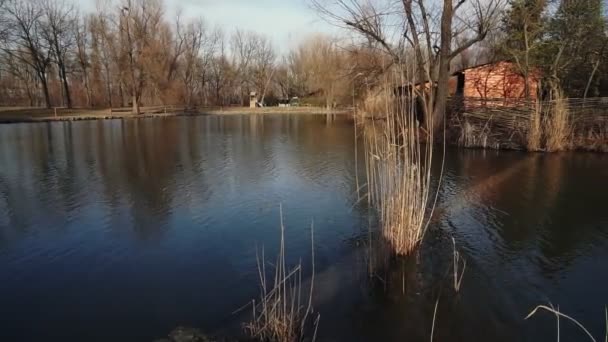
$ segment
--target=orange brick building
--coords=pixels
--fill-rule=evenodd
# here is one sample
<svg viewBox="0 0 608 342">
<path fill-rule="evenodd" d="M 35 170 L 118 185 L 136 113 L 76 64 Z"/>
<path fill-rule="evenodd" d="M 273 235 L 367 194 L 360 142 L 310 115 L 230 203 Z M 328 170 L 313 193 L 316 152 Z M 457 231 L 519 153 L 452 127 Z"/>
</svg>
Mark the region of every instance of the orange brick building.
<svg viewBox="0 0 608 342">
<path fill-rule="evenodd" d="M 526 80 L 518 71 L 517 66 L 513 63 L 505 61 L 490 63 L 469 68 L 456 72 L 452 76 L 449 81 L 450 96 L 459 96 L 470 99 L 491 100 L 497 104 L 501 102 L 506 105 L 526 98 L 525 89 Z M 528 77 L 529 91 L 529 99 L 536 99 L 539 95 L 540 72 L 534 72 Z"/>
</svg>

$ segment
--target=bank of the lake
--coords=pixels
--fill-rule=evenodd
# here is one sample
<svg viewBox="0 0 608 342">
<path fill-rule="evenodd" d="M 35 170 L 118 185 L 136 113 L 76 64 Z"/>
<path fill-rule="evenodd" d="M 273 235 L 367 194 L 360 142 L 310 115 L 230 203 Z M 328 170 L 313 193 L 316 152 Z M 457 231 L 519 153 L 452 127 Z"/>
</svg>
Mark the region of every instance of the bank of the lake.
<svg viewBox="0 0 608 342">
<path fill-rule="evenodd" d="M 0 124 L 38 122 L 79 121 L 102 120 L 116 120 L 141 119 L 182 116 L 213 115 L 271 114 L 332 114 L 336 115 L 351 114 L 353 110 L 347 108 L 329 109 L 321 107 L 271 107 L 255 108 L 231 106 L 227 107 L 214 107 L 195 109 L 186 109 L 182 106 L 158 106 L 154 107 L 142 107 L 140 114 L 133 114 L 129 108 L 76 109 L 56 108 L 49 109 L 45 108 L 13 107 L 0 107 Z"/>
</svg>

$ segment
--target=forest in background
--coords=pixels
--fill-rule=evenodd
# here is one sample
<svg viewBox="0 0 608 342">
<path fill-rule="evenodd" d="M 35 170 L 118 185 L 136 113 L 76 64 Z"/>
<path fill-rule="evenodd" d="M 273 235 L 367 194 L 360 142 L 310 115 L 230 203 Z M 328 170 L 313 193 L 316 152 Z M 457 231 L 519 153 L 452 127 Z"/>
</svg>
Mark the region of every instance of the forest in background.
<svg viewBox="0 0 608 342">
<path fill-rule="evenodd" d="M 69 107 L 115 107 L 180 104 L 190 107 L 209 106 L 248 105 L 250 91 L 256 91 L 262 102 L 273 104 L 279 99 L 296 97 L 308 98 L 316 105 L 331 106 L 351 97 L 346 82 L 347 77 L 341 67 L 357 56 L 357 51 L 348 52 L 338 46 L 336 39 L 318 34 L 312 34 L 304 39 L 300 46 L 281 55 L 269 38 L 259 33 L 237 29 L 229 33 L 211 26 L 202 18 L 184 18 L 180 13 L 169 19 L 162 0 L 129 0 L 109 2 L 92 13 L 81 12 L 75 3 L 67 0 L 0 0 L 0 106 Z"/>
<path fill-rule="evenodd" d="M 335 37 L 312 33 L 291 51 L 280 52 L 268 36 L 235 28 L 231 33 L 212 27 L 202 18 L 187 18 L 179 14 L 169 18 L 162 0 L 122 0 L 99 2 L 95 13 L 85 13 L 71 0 L 0 0 L 0 106 L 11 106 L 112 108 L 132 106 L 135 113 L 144 105 L 182 105 L 188 107 L 246 105 L 250 91 L 256 91 L 262 103 L 275 104 L 277 100 L 296 96 L 321 106 L 349 105 L 382 82 L 382 76 L 394 65 L 416 64 L 423 75 L 414 77 L 419 81 L 429 78 L 440 83 L 450 72 L 483 63 L 500 60 L 513 61 L 524 77 L 539 68 L 547 81 L 559 84 L 568 97 L 607 96 L 608 90 L 606 15 L 601 0 L 486 0 L 428 2 L 421 0 L 383 1 L 340 0 L 332 1 L 311 0 L 311 4 L 326 19 L 346 29 L 343 36 Z M 446 111 L 440 102 L 433 111 Z M 446 97 L 437 89 L 436 98 Z"/>
</svg>

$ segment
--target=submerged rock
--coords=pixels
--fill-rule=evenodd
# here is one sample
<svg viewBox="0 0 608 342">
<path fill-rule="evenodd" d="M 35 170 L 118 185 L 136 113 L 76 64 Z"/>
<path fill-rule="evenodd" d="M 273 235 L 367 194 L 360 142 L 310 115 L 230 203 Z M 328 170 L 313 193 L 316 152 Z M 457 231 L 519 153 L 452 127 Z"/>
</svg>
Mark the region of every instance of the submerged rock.
<svg viewBox="0 0 608 342">
<path fill-rule="evenodd" d="M 172 331 L 169 335 L 168 341 L 173 342 L 213 342 L 199 330 L 194 328 L 184 327 L 178 327 Z"/>
<path fill-rule="evenodd" d="M 252 342 L 256 340 L 246 338 L 242 339 L 224 336 L 214 337 L 209 337 L 203 333 L 199 329 L 188 327 L 178 327 L 169 334 L 167 338 L 163 338 L 152 341 L 155 342 Z"/>
</svg>

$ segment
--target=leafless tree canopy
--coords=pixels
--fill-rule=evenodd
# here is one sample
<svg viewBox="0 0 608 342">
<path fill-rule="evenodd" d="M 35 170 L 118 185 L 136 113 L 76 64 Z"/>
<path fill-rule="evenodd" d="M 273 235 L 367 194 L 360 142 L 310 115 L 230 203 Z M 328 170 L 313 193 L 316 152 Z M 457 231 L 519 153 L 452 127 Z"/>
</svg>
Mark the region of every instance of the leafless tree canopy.
<svg viewBox="0 0 608 342">
<path fill-rule="evenodd" d="M 409 73 L 402 78 L 411 83 L 428 82 L 437 85 L 430 88 L 427 111 L 434 115 L 437 125 L 441 123 L 445 111 L 451 62 L 465 51 L 483 40 L 497 24 L 504 5 L 502 0 L 461 0 L 457 2 L 450 0 L 437 1 L 413 0 L 403 0 L 399 1 L 389 0 L 370 1 L 364 0 L 339 0 L 335 1 L 311 0 L 313 6 L 323 17 L 336 24 L 351 30 L 363 38 L 362 43 L 382 49 L 392 58 L 392 63 L 408 67 Z"/>
</svg>

